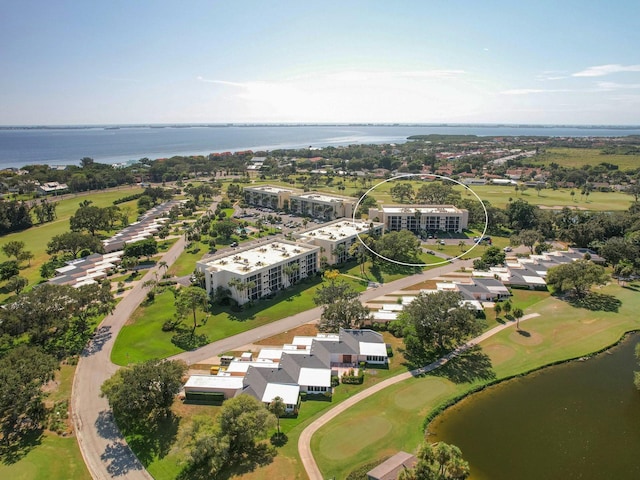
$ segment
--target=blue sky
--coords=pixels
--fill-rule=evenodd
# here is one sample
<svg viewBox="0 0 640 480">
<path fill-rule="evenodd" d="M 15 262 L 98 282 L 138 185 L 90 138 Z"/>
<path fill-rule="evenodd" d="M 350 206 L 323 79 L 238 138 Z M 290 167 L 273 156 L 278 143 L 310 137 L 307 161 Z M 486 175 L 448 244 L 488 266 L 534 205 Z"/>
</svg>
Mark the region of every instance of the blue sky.
<svg viewBox="0 0 640 480">
<path fill-rule="evenodd" d="M 591 0 L 483 1 L 470 0 L 362 1 L 114 1 L 107 2 L 0 0 L 0 125 L 234 122 L 388 122 L 640 124 L 640 30 L 637 26 L 640 2 L 621 0 L 609 2 Z"/>
</svg>

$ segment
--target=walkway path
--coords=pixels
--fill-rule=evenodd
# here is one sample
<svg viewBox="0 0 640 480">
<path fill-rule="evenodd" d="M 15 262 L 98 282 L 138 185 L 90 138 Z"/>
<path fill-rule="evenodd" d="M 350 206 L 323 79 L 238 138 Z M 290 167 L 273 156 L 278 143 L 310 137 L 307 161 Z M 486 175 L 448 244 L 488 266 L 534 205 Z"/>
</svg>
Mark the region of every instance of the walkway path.
<svg viewBox="0 0 640 480">
<path fill-rule="evenodd" d="M 311 451 L 311 438 L 320 428 L 346 410 L 371 395 L 393 385 L 413 377 L 419 376 L 436 369 L 440 367 L 459 354 L 501 331 L 514 325 L 514 323 L 505 323 L 494 328 L 471 340 L 445 356 L 426 366 L 392 377 L 358 393 L 339 404 L 317 419 L 304 429 L 299 438 L 298 445 L 298 450 L 304 467 L 310 480 L 324 480 Z M 540 315 L 535 313 L 522 317 L 521 322 Z"/>
</svg>

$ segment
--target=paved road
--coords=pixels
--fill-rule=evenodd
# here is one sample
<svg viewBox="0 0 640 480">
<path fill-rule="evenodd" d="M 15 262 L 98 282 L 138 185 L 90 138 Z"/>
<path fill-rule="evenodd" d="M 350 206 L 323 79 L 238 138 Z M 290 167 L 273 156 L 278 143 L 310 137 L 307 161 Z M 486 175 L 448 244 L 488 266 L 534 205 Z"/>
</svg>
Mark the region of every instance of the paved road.
<svg viewBox="0 0 640 480">
<path fill-rule="evenodd" d="M 158 267 L 153 267 L 142 279 L 103 321 L 98 328 L 94 337 L 81 356 L 76 371 L 74 379 L 71 400 L 72 421 L 83 458 L 93 479 L 109 479 L 118 477 L 135 480 L 152 478 L 130 449 L 113 420 L 107 400 L 100 397 L 100 385 L 119 368 L 110 361 L 110 354 L 119 331 L 146 295 L 146 290 L 141 286 L 145 281 L 155 279 L 155 272 L 162 274 Z M 181 236 L 162 258 L 169 266 L 175 261 L 183 250 L 185 245 L 185 239 Z"/>
<path fill-rule="evenodd" d="M 507 328 L 516 325 L 510 322 L 497 326 L 477 337 L 445 356 L 428 365 L 390 378 L 358 393 L 339 404 L 317 419 L 304 429 L 299 438 L 298 445 L 299 454 L 304 467 L 310 480 L 320 480 L 324 479 L 313 457 L 310 444 L 312 436 L 324 425 L 349 408 L 373 394 L 393 385 L 413 377 L 422 375 L 438 368 L 445 364 L 451 359 L 473 346 Z M 536 313 L 527 315 L 522 318 L 521 322 L 540 315 Z"/>
</svg>

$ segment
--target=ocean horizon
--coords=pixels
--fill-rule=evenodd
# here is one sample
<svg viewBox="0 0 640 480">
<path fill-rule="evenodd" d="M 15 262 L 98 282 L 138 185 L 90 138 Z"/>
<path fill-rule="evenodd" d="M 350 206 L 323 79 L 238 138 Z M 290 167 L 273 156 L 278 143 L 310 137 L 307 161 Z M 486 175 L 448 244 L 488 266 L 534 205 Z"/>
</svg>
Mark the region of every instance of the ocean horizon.
<svg viewBox="0 0 640 480">
<path fill-rule="evenodd" d="M 279 123 L 275 124 L 249 123 L 190 123 L 186 124 L 160 124 L 0 126 L 0 168 L 25 166 L 31 164 L 65 165 L 78 164 L 81 158 L 90 157 L 101 163 L 124 163 L 146 158 L 154 159 L 182 155 L 186 156 L 249 150 L 256 151 L 270 151 L 280 149 L 318 148 L 359 144 L 405 143 L 410 136 L 435 134 L 444 135 L 509 136 L 584 137 L 610 137 L 640 135 L 640 125 L 583 125 L 479 124 L 356 123 L 342 124 Z"/>
</svg>

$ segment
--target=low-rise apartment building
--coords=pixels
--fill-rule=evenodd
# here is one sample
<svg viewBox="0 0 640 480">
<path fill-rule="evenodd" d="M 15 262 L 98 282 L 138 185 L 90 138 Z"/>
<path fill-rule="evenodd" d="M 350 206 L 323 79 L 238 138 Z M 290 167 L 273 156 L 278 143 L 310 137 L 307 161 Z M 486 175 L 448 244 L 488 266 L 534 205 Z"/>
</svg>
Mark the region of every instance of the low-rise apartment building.
<svg viewBox="0 0 640 480">
<path fill-rule="evenodd" d="M 356 236 L 366 234 L 381 235 L 383 230 L 383 223 L 347 220 L 336 220 L 336 221 L 313 228 L 294 234 L 294 237 L 308 244 L 319 246 L 321 249 L 321 256 L 326 257 L 328 264 L 332 265 L 344 262 L 349 259 L 349 250 L 352 244 L 358 241 Z"/>
<path fill-rule="evenodd" d="M 306 192 L 296 189 L 270 185 L 246 186 L 243 191 L 246 203 L 253 206 L 270 208 L 276 210 L 288 210 L 293 214 L 327 220 L 353 216 L 353 210 L 357 201 L 355 198 L 317 192 Z"/>
<path fill-rule="evenodd" d="M 292 213 L 300 215 L 305 215 L 326 220 L 330 220 L 338 218 L 353 217 L 353 212 L 357 199 L 351 197 L 347 197 L 317 192 L 306 192 L 308 193 L 292 194 L 289 201 L 289 208 Z"/>
<path fill-rule="evenodd" d="M 275 210 L 284 209 L 289 203 L 289 199 L 292 194 L 296 193 L 296 190 L 283 187 L 268 185 L 262 185 L 258 186 L 248 186 L 243 188 L 244 199 L 246 203 L 250 205 L 270 208 Z"/>
<path fill-rule="evenodd" d="M 241 304 L 264 297 L 283 289 L 303 278 L 313 275 L 318 271 L 320 252 L 320 247 L 313 245 L 280 240 L 266 242 L 262 244 L 207 258 L 197 262 L 196 268 L 204 274 L 207 292 L 210 293 L 221 287 L 229 289 L 234 300 Z"/>
<path fill-rule="evenodd" d="M 461 233 L 468 226 L 468 210 L 460 209 L 452 205 L 385 205 L 381 207 L 369 209 L 369 218 L 383 223 L 386 229 L 391 231 L 408 230 L 417 233 L 424 231 L 430 232 L 441 231 Z"/>
</svg>

